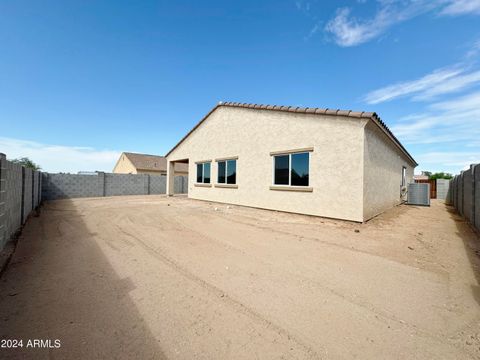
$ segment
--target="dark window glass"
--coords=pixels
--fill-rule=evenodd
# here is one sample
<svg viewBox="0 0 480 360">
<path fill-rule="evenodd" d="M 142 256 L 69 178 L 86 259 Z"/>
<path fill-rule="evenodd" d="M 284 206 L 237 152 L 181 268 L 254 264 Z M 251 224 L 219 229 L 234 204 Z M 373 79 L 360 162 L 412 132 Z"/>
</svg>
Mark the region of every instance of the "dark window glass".
<svg viewBox="0 0 480 360">
<path fill-rule="evenodd" d="M 289 156 L 287 155 L 282 155 L 280 156 L 275 156 L 274 159 L 274 184 L 277 185 L 288 185 L 289 183 Z"/>
<path fill-rule="evenodd" d="M 291 155 L 291 186 L 309 186 L 309 153 L 298 153 Z"/>
<path fill-rule="evenodd" d="M 205 163 L 203 164 L 204 166 L 203 170 L 204 174 L 204 183 L 210 183 L 210 163 Z"/>
<path fill-rule="evenodd" d="M 230 184 L 236 184 L 236 160 L 228 160 L 227 163 L 227 183 Z"/>
<path fill-rule="evenodd" d="M 225 183 L 226 181 L 225 177 L 226 167 L 226 163 L 225 161 L 221 161 L 219 162 L 218 163 L 218 183 Z"/>
<path fill-rule="evenodd" d="M 203 164 L 199 163 L 201 164 L 197 164 L 197 183 L 202 183 L 203 179 Z"/>
</svg>

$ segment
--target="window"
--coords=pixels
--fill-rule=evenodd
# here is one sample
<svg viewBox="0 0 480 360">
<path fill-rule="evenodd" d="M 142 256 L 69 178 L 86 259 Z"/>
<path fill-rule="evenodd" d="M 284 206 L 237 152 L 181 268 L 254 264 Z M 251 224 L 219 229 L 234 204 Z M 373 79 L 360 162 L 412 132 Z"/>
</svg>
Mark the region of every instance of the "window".
<svg viewBox="0 0 480 360">
<path fill-rule="evenodd" d="M 209 184 L 210 182 L 210 170 L 211 166 L 210 162 L 204 162 L 202 163 L 197 163 L 197 183 L 204 183 Z"/>
<path fill-rule="evenodd" d="M 402 188 L 404 186 L 406 186 L 406 168 L 404 165 L 402 168 L 402 180 L 401 184 Z"/>
<path fill-rule="evenodd" d="M 217 162 L 218 166 L 218 171 L 217 182 L 220 184 L 236 184 L 236 161 L 237 160 L 234 159 L 230 160 L 222 160 Z"/>
<path fill-rule="evenodd" d="M 301 186 L 309 186 L 309 152 L 303 152 L 301 153 L 294 153 L 282 155 L 274 155 L 274 185 Z"/>
<path fill-rule="evenodd" d="M 225 183 L 226 181 L 226 161 L 219 161 L 218 164 L 218 175 L 217 182 L 220 183 Z"/>
<path fill-rule="evenodd" d="M 309 186 L 309 153 L 299 153 L 297 154 L 291 154 L 291 172 L 290 170 L 291 178 L 291 186 Z"/>
<path fill-rule="evenodd" d="M 289 185 L 289 170 L 290 156 L 288 155 L 283 155 L 279 156 L 275 156 L 274 159 L 274 168 L 275 166 L 274 175 L 274 184 L 277 185 Z"/>
</svg>

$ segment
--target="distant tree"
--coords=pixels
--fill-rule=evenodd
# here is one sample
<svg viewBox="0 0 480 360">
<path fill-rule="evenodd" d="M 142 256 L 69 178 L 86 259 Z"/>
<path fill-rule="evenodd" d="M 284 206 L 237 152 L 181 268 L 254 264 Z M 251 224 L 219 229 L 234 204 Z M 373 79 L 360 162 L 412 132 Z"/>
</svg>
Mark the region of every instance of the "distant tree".
<svg viewBox="0 0 480 360">
<path fill-rule="evenodd" d="M 452 174 L 443 172 L 438 172 L 430 175 L 429 178 L 430 180 L 443 179 L 451 179 L 453 178 Z"/>
<path fill-rule="evenodd" d="M 432 174 L 432 172 L 428 171 L 422 171 L 422 175 L 429 176 L 429 178 Z"/>
<path fill-rule="evenodd" d="M 11 160 L 12 163 L 18 164 L 24 166 L 25 168 L 29 168 L 35 170 L 41 170 L 41 167 L 37 164 L 33 162 L 33 161 L 26 157 L 21 157 L 23 158 L 19 158 Z"/>
</svg>

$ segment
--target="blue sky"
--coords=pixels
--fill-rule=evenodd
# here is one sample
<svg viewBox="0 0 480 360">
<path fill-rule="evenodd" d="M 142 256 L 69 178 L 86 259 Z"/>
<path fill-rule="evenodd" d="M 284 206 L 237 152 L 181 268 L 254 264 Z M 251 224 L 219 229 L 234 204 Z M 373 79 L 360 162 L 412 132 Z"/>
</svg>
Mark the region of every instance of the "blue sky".
<svg viewBox="0 0 480 360">
<path fill-rule="evenodd" d="M 48 171 L 111 170 L 120 151 L 164 154 L 219 101 L 230 101 L 374 111 L 380 115 L 421 165 L 416 170 L 457 172 L 474 162 L 480 162 L 480 0 L 455 0 L 249 1 L 39 1 L 1 0 L 0 5 L 0 150 L 10 158 L 28 156 Z"/>
</svg>

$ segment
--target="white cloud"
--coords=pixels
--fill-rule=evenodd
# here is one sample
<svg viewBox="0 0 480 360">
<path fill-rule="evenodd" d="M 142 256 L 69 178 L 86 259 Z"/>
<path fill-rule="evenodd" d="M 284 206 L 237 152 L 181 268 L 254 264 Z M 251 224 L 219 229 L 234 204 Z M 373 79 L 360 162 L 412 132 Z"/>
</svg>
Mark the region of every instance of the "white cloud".
<svg viewBox="0 0 480 360">
<path fill-rule="evenodd" d="M 450 151 L 436 151 L 434 152 L 426 152 L 415 157 L 417 161 L 422 164 L 422 168 L 429 169 L 436 171 L 442 171 L 447 168 L 452 168 L 462 170 L 468 169 L 470 166 L 470 164 L 480 163 L 480 151 L 474 152 Z"/>
<path fill-rule="evenodd" d="M 467 111 L 477 111 L 480 115 L 480 92 L 475 92 L 453 100 L 445 101 L 437 103 L 431 105 L 431 108 L 455 113 L 459 112 L 464 113 Z M 479 117 L 476 121 L 480 121 Z"/>
<path fill-rule="evenodd" d="M 6 153 L 8 159 L 27 157 L 42 167 L 42 170 L 50 172 L 65 172 L 76 173 L 79 171 L 104 171 L 111 172 L 120 154 L 120 151 L 104 150 L 98 150 L 88 147 L 77 147 L 54 145 L 44 144 L 36 142 L 10 138 L 0 137 L 0 152 Z"/>
<path fill-rule="evenodd" d="M 441 93 L 440 87 L 444 86 L 445 81 L 453 79 L 462 74 L 462 70 L 457 68 L 451 68 L 447 69 L 439 69 L 418 79 L 411 81 L 402 82 L 387 86 L 373 91 L 369 93 L 364 97 L 364 101 L 370 104 L 376 104 L 394 99 L 400 97 L 416 93 L 423 92 L 423 94 L 430 93 L 433 97 L 433 93 Z"/>
<path fill-rule="evenodd" d="M 339 45 L 344 47 L 355 46 L 373 39 L 377 37 L 394 24 L 402 22 L 426 12 L 435 7 L 437 3 L 436 1 L 411 0 L 407 1 L 379 1 L 379 9 L 373 18 L 361 20 L 351 16 L 351 8 L 341 8 L 337 9 L 336 16 L 326 24 L 325 30 L 333 35 L 335 42 Z"/>
<path fill-rule="evenodd" d="M 480 0 L 451 0 L 447 6 L 441 11 L 441 14 L 448 15 L 460 15 L 472 13 L 475 14 L 480 14 Z"/>
<path fill-rule="evenodd" d="M 480 40 L 477 40 L 466 54 L 465 57 L 466 60 L 468 60 L 477 56 L 480 51 Z"/>
<path fill-rule="evenodd" d="M 329 21 L 325 27 L 325 31 L 331 34 L 335 42 L 342 47 L 346 47 L 355 46 L 371 40 L 381 35 L 391 27 L 397 24 L 431 11 L 439 11 L 441 15 L 451 15 L 480 14 L 480 0 L 377 0 L 378 5 L 378 9 L 372 18 L 363 19 L 359 19 L 353 16 L 351 8 L 338 8 L 334 18 Z"/>
<path fill-rule="evenodd" d="M 310 31 L 308 35 L 304 37 L 305 42 L 306 41 L 310 39 L 319 29 L 319 24 L 315 24 L 311 30 Z"/>
<path fill-rule="evenodd" d="M 434 86 L 428 88 L 423 92 L 413 98 L 413 99 L 418 100 L 427 100 L 435 97 L 441 95 L 460 91 L 465 89 L 474 84 L 480 83 L 480 71 L 476 71 L 462 75 L 454 76 L 450 78 L 443 82 L 435 84 Z"/>
<path fill-rule="evenodd" d="M 392 130 L 403 142 L 411 144 L 432 144 L 453 145 L 458 142 L 463 147 L 478 148 L 480 136 L 480 108 L 478 105 L 480 102 L 480 92 L 476 92 L 452 100 L 439 102 L 429 105 L 425 113 L 421 115 L 417 114 L 404 119 L 392 127 Z"/>
<path fill-rule="evenodd" d="M 351 8 L 341 8 L 337 10 L 335 18 L 329 21 L 324 29 L 332 34 L 333 34 L 335 42 L 340 46 L 347 47 L 357 45 L 368 41 L 376 37 L 382 33 L 387 24 L 384 19 L 383 12 L 377 14 L 376 19 L 361 22 L 354 18 L 350 18 Z"/>
<path fill-rule="evenodd" d="M 376 104 L 411 95 L 411 99 L 419 101 L 431 100 L 442 95 L 449 94 L 465 90 L 480 83 L 480 70 L 472 70 L 471 68 L 476 65 L 473 58 L 480 50 L 480 41 L 476 41 L 471 47 L 464 56 L 462 61 L 452 66 L 435 70 L 428 74 L 414 80 L 400 82 L 377 89 L 368 93 L 363 97 L 363 101 L 369 104 Z"/>
</svg>

